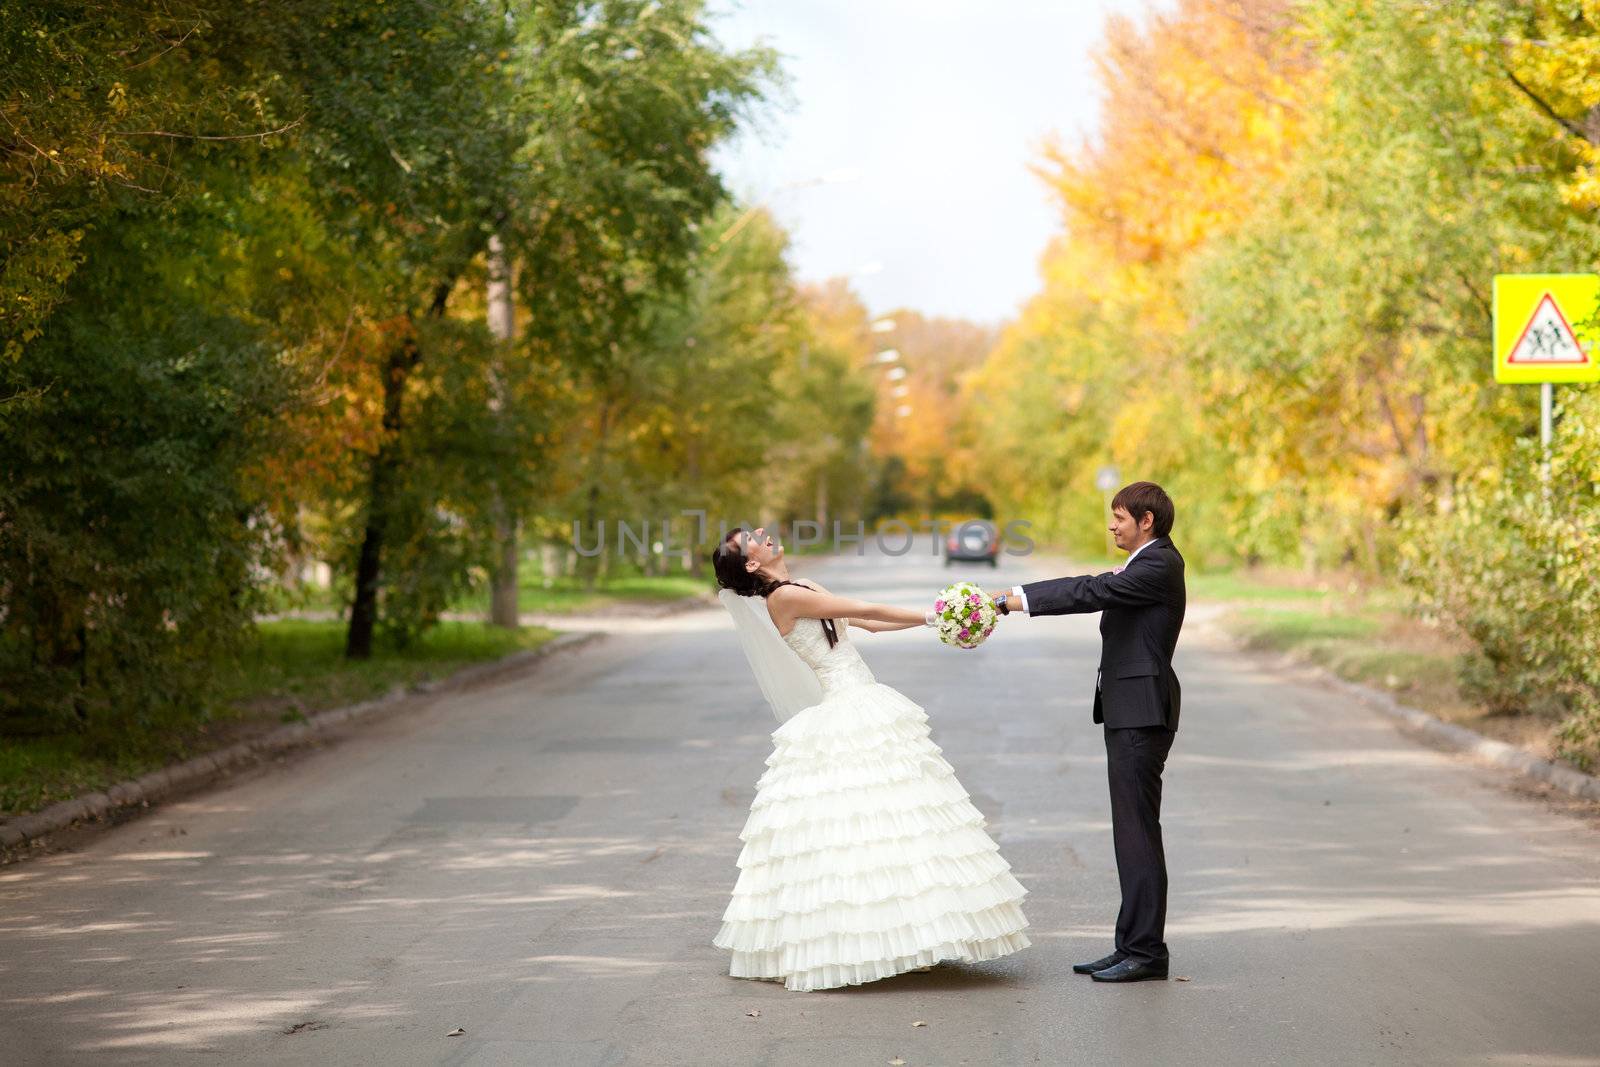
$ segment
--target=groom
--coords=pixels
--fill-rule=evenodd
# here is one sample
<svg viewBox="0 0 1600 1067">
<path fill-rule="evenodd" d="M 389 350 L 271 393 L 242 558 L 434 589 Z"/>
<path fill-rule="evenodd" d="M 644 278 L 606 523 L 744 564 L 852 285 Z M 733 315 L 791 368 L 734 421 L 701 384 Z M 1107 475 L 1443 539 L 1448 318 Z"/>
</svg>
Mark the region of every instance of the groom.
<svg viewBox="0 0 1600 1067">
<path fill-rule="evenodd" d="M 1169 958 L 1164 932 L 1168 884 L 1160 826 L 1161 774 L 1178 725 L 1181 689 L 1171 662 L 1185 613 L 1184 560 L 1169 538 L 1175 506 L 1160 485 L 1138 481 L 1120 490 L 1113 500 L 1110 529 L 1119 548 L 1130 553 L 1128 562 L 1108 573 L 1033 582 L 990 596 L 1001 613 L 1020 611 L 1032 616 L 1101 612 L 1102 653 L 1094 700 L 1093 722 L 1104 725 L 1114 844 L 1122 896 L 1113 953 L 1093 962 L 1074 965 L 1074 971 L 1102 982 L 1127 982 L 1168 978 Z"/>
</svg>

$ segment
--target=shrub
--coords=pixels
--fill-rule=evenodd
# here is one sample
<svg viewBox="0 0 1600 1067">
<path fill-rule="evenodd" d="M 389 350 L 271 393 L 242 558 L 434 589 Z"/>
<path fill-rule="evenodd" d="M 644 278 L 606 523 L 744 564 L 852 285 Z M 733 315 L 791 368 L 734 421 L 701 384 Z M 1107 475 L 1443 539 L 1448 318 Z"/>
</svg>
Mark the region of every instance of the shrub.
<svg viewBox="0 0 1600 1067">
<path fill-rule="evenodd" d="M 1419 595 L 1424 607 L 1461 631 L 1477 647 L 1464 661 L 1461 679 L 1464 695 L 1500 712 L 1537 714 L 1560 720 L 1559 754 L 1587 771 L 1600 756 L 1600 586 L 1593 580 L 1600 571 L 1600 509 L 1588 477 L 1562 477 L 1576 465 L 1557 462 L 1547 496 L 1532 449 L 1520 448 L 1504 470 L 1491 469 L 1457 487 L 1449 507 L 1413 526 L 1402 552 L 1402 577 Z M 1574 424 L 1568 428 L 1576 437 L 1584 428 Z"/>
</svg>

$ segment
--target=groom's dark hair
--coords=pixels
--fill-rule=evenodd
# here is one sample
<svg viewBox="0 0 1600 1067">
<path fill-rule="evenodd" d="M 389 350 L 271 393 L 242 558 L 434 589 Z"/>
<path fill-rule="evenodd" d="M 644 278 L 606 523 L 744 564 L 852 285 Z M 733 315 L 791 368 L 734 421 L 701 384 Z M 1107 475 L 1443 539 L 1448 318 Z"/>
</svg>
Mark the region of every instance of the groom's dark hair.
<svg viewBox="0 0 1600 1067">
<path fill-rule="evenodd" d="M 1112 509 L 1123 508 L 1138 524 L 1146 512 L 1153 514 L 1152 537 L 1163 537 L 1170 533 L 1175 517 L 1174 505 L 1167 493 L 1157 484 L 1149 481 L 1142 481 L 1130 484 L 1121 489 L 1112 500 Z"/>
</svg>

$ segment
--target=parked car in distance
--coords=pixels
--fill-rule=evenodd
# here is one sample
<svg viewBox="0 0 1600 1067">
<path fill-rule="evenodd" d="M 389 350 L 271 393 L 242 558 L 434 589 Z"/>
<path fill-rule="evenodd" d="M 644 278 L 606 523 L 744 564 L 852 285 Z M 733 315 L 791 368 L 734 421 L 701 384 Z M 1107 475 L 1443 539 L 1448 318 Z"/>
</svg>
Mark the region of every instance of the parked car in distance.
<svg viewBox="0 0 1600 1067">
<path fill-rule="evenodd" d="M 986 562 L 997 568 L 1000 539 L 996 527 L 985 519 L 972 519 L 958 525 L 951 530 L 945 541 L 945 562 L 947 567 L 957 561 L 968 562 Z"/>
</svg>

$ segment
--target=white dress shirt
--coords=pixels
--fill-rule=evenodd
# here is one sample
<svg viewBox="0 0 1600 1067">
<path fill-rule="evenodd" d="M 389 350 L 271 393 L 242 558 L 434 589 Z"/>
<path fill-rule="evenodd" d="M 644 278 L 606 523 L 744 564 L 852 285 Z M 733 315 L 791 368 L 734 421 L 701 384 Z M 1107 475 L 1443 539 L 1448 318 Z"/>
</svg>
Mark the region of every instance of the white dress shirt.
<svg viewBox="0 0 1600 1067">
<path fill-rule="evenodd" d="M 1023 614 L 1030 614 L 1028 605 L 1022 585 L 1015 585 L 1012 590 L 1012 594 L 1018 596 Z M 1139 546 L 1129 555 L 1128 560 L 1118 569 L 1125 568 L 1146 547 L 1157 538 L 1152 538 Z"/>
</svg>

